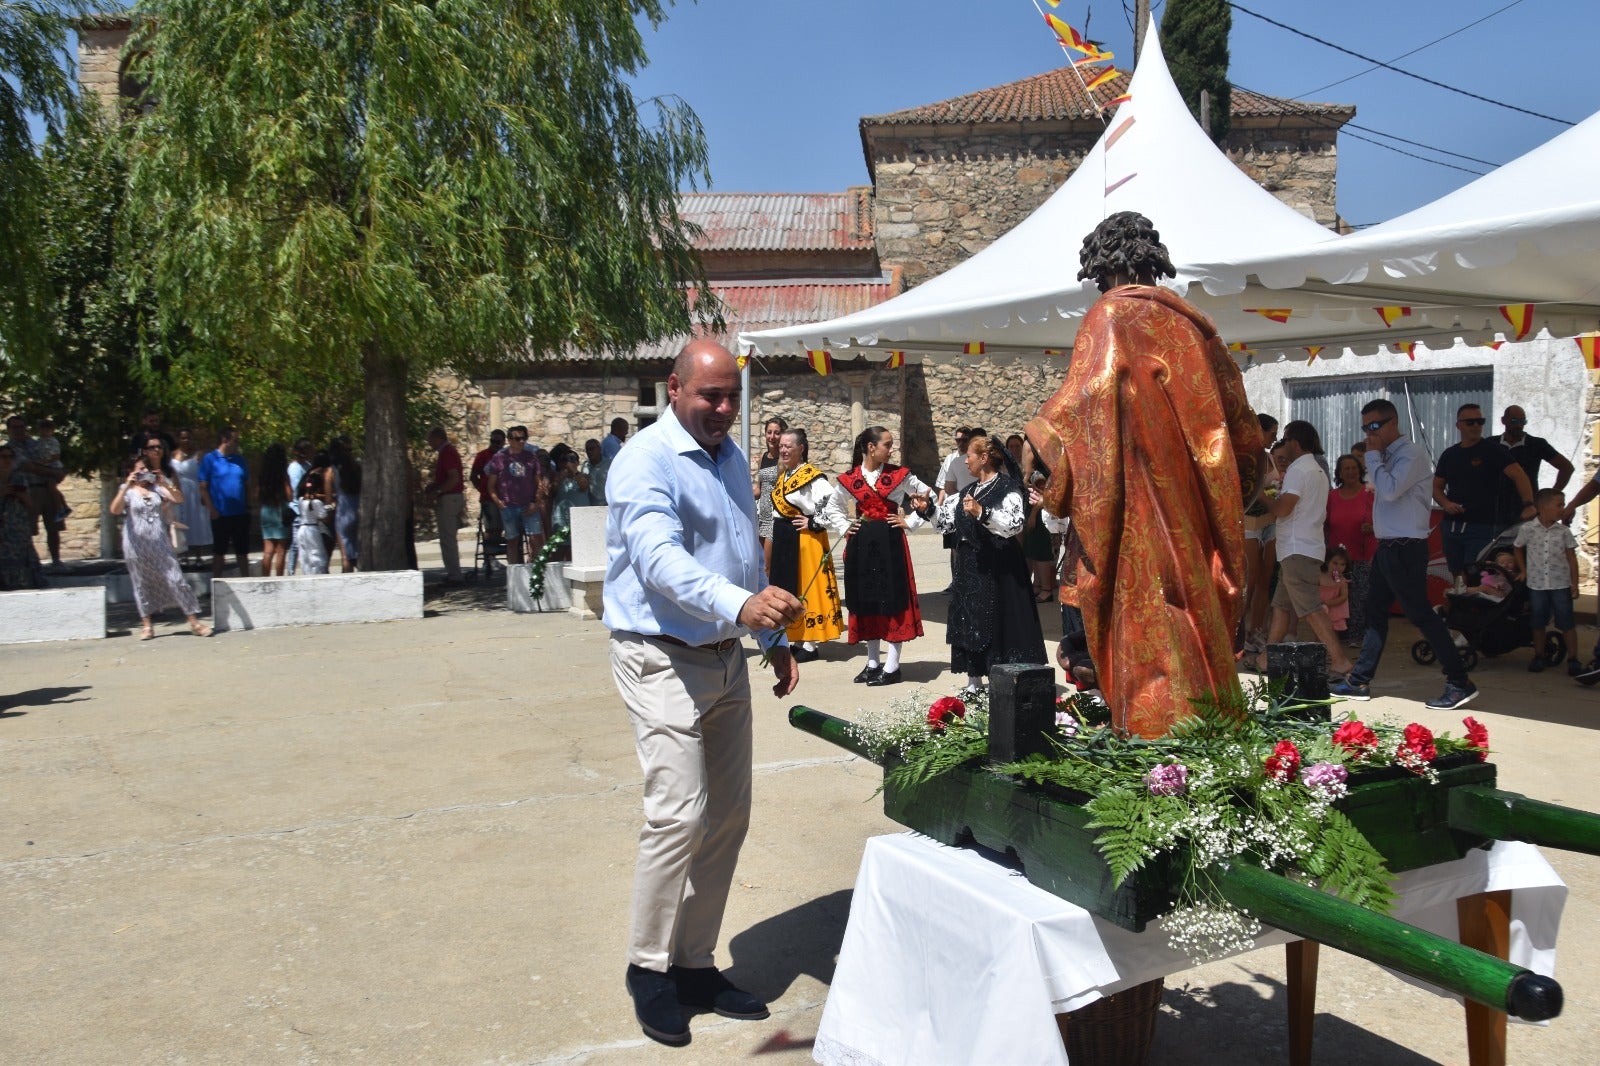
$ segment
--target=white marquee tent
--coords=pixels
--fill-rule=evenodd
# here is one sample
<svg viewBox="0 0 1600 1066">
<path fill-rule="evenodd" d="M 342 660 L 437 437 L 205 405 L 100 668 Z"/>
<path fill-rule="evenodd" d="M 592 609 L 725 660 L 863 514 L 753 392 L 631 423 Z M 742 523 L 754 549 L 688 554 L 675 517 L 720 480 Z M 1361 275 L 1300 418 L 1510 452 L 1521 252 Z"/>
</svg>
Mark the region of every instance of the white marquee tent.
<svg viewBox="0 0 1600 1066">
<path fill-rule="evenodd" d="M 1028 218 L 990 246 L 943 274 L 877 307 L 826 322 L 741 334 L 742 352 L 797 355 L 816 348 L 879 361 L 898 349 L 912 359 L 954 357 L 980 343 L 987 354 L 1037 355 L 1071 348 L 1079 319 L 1098 295 L 1091 284 L 1075 280 L 1082 237 L 1110 213 L 1137 209 L 1155 222 L 1179 272 L 1172 284 L 1213 317 L 1225 339 L 1253 352 L 1304 358 L 1312 346 L 1340 346 L 1366 353 L 1420 339 L 1446 348 L 1458 337 L 1475 344 L 1530 335 L 1542 326 L 1565 337 L 1600 327 L 1600 189 L 1590 173 L 1600 154 L 1600 114 L 1528 154 L 1428 206 L 1356 235 L 1337 237 L 1276 199 L 1240 172 L 1195 124 L 1177 92 L 1152 28 L 1129 89 L 1131 99 L 1115 113 L 1106 132 L 1070 179 Z"/>
</svg>

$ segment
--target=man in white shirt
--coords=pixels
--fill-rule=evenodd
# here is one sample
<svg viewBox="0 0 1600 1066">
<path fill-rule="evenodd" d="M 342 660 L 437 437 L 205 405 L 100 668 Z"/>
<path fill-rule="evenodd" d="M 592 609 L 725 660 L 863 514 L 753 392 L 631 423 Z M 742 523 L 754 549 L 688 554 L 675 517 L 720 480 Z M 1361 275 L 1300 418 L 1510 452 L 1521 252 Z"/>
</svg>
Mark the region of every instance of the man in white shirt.
<svg viewBox="0 0 1600 1066">
<path fill-rule="evenodd" d="M 1272 600 L 1273 612 L 1268 635 L 1268 645 L 1282 642 L 1297 618 L 1308 623 L 1318 640 L 1328 649 L 1330 671 L 1342 677 L 1355 668 L 1338 639 L 1320 592 L 1320 580 L 1325 556 L 1325 520 L 1330 483 L 1316 457 L 1325 454 L 1316 429 L 1306 421 L 1291 421 L 1282 428 L 1281 450 L 1289 461 L 1278 495 L 1266 504 L 1276 519 L 1276 539 L 1280 570 L 1279 582 Z"/>
<path fill-rule="evenodd" d="M 712 963 L 733 873 L 749 820 L 752 783 L 752 703 L 742 635 L 752 631 L 769 651 L 779 698 L 792 693 L 800 677 L 786 641 L 785 627 L 804 612 L 804 602 L 766 580 L 746 456 L 729 435 L 738 417 L 741 378 L 733 355 L 712 340 L 691 341 L 679 354 L 667 382 L 671 406 L 613 459 L 606 488 L 609 514 L 603 623 L 611 630 L 610 655 L 613 677 L 631 716 L 643 778 L 644 817 L 635 871 L 626 983 L 644 1034 L 672 1047 L 691 1040 L 684 1008 L 711 1010 L 730 1019 L 764 1019 L 770 1014 L 764 1002 L 732 985 Z"/>
</svg>

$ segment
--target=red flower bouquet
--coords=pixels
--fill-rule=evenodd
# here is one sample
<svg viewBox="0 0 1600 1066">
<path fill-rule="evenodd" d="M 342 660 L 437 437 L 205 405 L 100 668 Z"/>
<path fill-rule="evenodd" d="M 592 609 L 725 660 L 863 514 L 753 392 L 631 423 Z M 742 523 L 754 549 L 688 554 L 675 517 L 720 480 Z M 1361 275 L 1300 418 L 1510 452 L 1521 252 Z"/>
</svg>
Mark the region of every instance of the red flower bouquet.
<svg viewBox="0 0 1600 1066">
<path fill-rule="evenodd" d="M 1466 741 L 1469 747 L 1478 749 L 1479 755 L 1479 761 L 1487 761 L 1489 750 L 1489 742 L 1487 729 L 1482 723 L 1471 717 L 1463 718 L 1463 724 L 1466 730 Z"/>
<path fill-rule="evenodd" d="M 953 718 L 964 718 L 966 713 L 965 703 L 961 699 L 951 696 L 946 696 L 935 701 L 928 710 L 927 721 L 930 730 L 937 732 L 942 731 L 947 723 Z"/>
<path fill-rule="evenodd" d="M 1279 741 L 1274 747 L 1272 755 L 1265 760 L 1264 767 L 1268 779 L 1279 782 L 1286 782 L 1293 779 L 1300 767 L 1302 758 L 1298 749 L 1291 741 Z"/>
<path fill-rule="evenodd" d="M 1374 731 L 1360 721 L 1349 721 L 1340 725 L 1332 735 L 1333 742 L 1347 752 L 1353 761 L 1358 760 L 1377 750 L 1378 739 Z"/>
</svg>

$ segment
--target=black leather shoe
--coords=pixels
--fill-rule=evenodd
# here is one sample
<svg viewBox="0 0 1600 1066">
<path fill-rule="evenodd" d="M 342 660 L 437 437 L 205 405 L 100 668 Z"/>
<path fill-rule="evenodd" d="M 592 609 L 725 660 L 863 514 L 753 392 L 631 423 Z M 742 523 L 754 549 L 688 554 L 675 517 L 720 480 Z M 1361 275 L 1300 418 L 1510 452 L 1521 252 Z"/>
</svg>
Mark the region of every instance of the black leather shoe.
<svg viewBox="0 0 1600 1066">
<path fill-rule="evenodd" d="M 629 964 L 626 975 L 626 986 L 634 1002 L 636 1017 L 645 1035 L 665 1045 L 679 1047 L 687 1045 L 692 1037 L 681 1006 L 676 983 L 670 975 Z"/>
<path fill-rule="evenodd" d="M 858 683 L 875 684 L 874 678 L 881 676 L 882 672 L 881 667 L 869 665 L 863 668 L 853 679 L 854 683 Z"/>
<path fill-rule="evenodd" d="M 736 987 L 715 967 L 691 968 L 672 966 L 667 975 L 676 982 L 678 1001 L 688 1008 L 710 1010 L 723 1017 L 739 1020 L 761 1020 L 769 1017 L 770 1012 L 766 1004 L 754 996 Z"/>
<path fill-rule="evenodd" d="M 794 662 L 799 663 L 811 662 L 817 660 L 820 656 L 820 652 L 816 650 L 809 650 L 801 646 L 795 646 L 791 648 L 791 656 Z"/>
<path fill-rule="evenodd" d="M 869 686 L 876 687 L 900 683 L 902 676 L 900 669 L 890 672 L 881 671 L 875 676 L 868 678 L 865 683 Z"/>
</svg>

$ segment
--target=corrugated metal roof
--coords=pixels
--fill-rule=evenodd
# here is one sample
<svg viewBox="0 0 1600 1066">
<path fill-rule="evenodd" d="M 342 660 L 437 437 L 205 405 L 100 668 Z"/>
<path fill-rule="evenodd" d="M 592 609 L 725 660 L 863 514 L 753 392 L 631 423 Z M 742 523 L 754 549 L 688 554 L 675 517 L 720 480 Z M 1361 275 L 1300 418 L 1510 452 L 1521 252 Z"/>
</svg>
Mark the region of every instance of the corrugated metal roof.
<svg viewBox="0 0 1600 1066">
<path fill-rule="evenodd" d="M 708 335 L 731 350 L 736 350 L 738 333 L 744 331 L 821 321 L 863 310 L 899 294 L 903 287 L 898 267 L 870 278 L 796 278 L 713 282 L 711 288 L 723 303 L 726 333 Z M 650 360 L 674 358 L 688 338 L 680 335 L 611 358 Z"/>
<path fill-rule="evenodd" d="M 861 187 L 834 193 L 688 193 L 680 195 L 680 215 L 703 230 L 695 246 L 701 251 L 871 251 L 874 247 L 874 230 L 869 188 Z"/>
<path fill-rule="evenodd" d="M 1069 66 L 1023 79 L 931 104 L 861 119 L 862 126 L 891 125 L 928 125 L 1088 119 L 1095 117 L 1095 109 L 1076 72 Z M 1231 94 L 1231 113 L 1236 116 L 1276 116 L 1297 115 L 1354 116 L 1354 106 L 1305 102 L 1271 97 L 1234 87 Z M 1101 100 L 1108 100 L 1126 91 L 1131 76 L 1124 70 L 1097 91 Z"/>
</svg>

